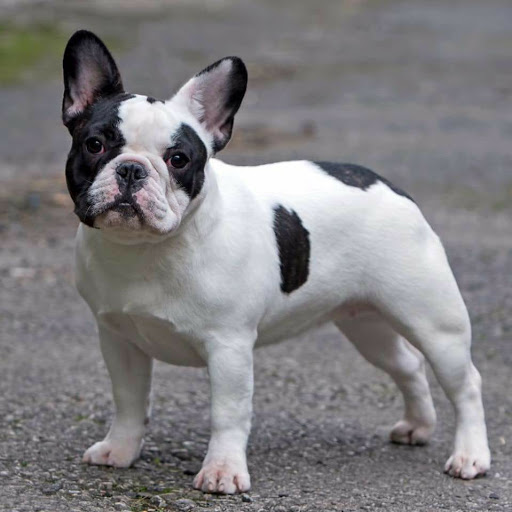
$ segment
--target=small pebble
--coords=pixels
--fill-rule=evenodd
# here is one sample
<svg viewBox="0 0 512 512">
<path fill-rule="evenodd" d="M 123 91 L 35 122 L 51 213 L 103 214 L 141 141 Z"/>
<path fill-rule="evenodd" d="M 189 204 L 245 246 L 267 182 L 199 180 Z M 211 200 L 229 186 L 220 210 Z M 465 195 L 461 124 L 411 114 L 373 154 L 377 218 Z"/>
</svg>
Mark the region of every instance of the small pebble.
<svg viewBox="0 0 512 512">
<path fill-rule="evenodd" d="M 249 503 L 253 501 L 253 500 L 250 496 L 246 494 L 242 494 L 241 496 L 242 502 L 244 502 Z"/>
<path fill-rule="evenodd" d="M 166 502 L 165 501 L 162 497 L 158 495 L 154 495 L 150 500 L 150 503 L 158 507 L 162 507 L 166 506 Z"/>
<path fill-rule="evenodd" d="M 112 491 L 113 487 L 113 483 L 108 481 L 106 481 L 100 483 L 99 487 L 101 490 Z"/>
<path fill-rule="evenodd" d="M 175 503 L 175 504 L 180 511 L 182 511 L 186 512 L 193 509 L 194 508 L 196 504 L 192 500 L 181 498 L 183 499 L 178 499 Z"/>
<path fill-rule="evenodd" d="M 500 496 L 497 494 L 493 492 L 489 494 L 489 498 L 492 499 L 500 499 Z"/>
<path fill-rule="evenodd" d="M 186 450 L 181 449 L 179 450 L 175 450 L 171 452 L 173 456 L 183 461 L 187 461 L 191 460 L 191 454 Z"/>
<path fill-rule="evenodd" d="M 60 490 L 62 489 L 62 483 L 57 483 L 50 485 L 46 486 L 41 489 L 41 492 L 46 495 L 51 495 L 56 493 Z"/>
</svg>

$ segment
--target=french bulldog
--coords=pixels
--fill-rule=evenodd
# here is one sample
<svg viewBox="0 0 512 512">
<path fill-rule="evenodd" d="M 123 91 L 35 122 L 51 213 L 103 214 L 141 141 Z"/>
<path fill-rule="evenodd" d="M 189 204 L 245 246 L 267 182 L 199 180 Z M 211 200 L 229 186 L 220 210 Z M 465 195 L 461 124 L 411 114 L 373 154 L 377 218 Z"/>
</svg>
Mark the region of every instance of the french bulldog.
<svg viewBox="0 0 512 512">
<path fill-rule="evenodd" d="M 202 468 L 193 481 L 194 488 L 213 493 L 247 492 L 251 486 L 245 454 L 251 424 L 253 384 L 253 349 L 300 333 L 316 325 L 332 321 L 367 360 L 390 375 L 403 395 L 406 411 L 390 432 L 391 441 L 413 445 L 425 444 L 433 434 L 436 416 L 425 372 L 427 360 L 456 411 L 455 447 L 443 470 L 453 476 L 471 480 L 489 470 L 490 459 L 481 394 L 481 378 L 470 357 L 471 331 L 469 316 L 440 241 L 408 194 L 370 170 L 358 165 L 301 160 L 245 167 L 229 165 L 213 157 L 230 141 L 235 117 L 246 91 L 247 70 L 238 57 L 226 57 L 210 65 L 187 82 L 168 101 L 126 92 L 117 66 L 103 42 L 91 32 L 77 31 L 67 43 L 63 60 L 64 84 L 62 119 L 73 139 L 66 166 L 67 185 L 80 223 L 76 241 L 76 286 L 97 320 L 101 350 L 112 382 L 115 415 L 106 437 L 89 448 L 82 457 L 86 463 L 128 468 L 139 456 L 150 411 L 150 389 L 153 358 L 175 365 L 207 366 L 211 388 L 211 437 Z"/>
</svg>

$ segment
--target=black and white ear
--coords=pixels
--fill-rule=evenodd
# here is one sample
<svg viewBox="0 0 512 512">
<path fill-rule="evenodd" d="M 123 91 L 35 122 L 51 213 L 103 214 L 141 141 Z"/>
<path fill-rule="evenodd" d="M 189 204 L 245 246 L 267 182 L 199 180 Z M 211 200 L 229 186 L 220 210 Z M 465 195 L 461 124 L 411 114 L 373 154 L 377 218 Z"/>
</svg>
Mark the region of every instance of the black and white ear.
<svg viewBox="0 0 512 512">
<path fill-rule="evenodd" d="M 213 137 L 213 152 L 215 153 L 223 149 L 230 140 L 234 121 L 234 117 L 240 106 L 246 91 L 247 83 L 247 71 L 245 65 L 239 57 L 227 57 L 210 65 L 187 82 L 178 92 L 174 98 L 183 103 Z"/>
<path fill-rule="evenodd" d="M 82 112 L 100 98 L 122 93 L 123 87 L 120 73 L 112 56 L 102 41 L 94 34 L 85 30 L 79 30 L 69 40 L 65 50 L 63 59 L 64 93 L 62 108 L 62 119 L 69 131 L 73 131 L 74 122 Z"/>
</svg>

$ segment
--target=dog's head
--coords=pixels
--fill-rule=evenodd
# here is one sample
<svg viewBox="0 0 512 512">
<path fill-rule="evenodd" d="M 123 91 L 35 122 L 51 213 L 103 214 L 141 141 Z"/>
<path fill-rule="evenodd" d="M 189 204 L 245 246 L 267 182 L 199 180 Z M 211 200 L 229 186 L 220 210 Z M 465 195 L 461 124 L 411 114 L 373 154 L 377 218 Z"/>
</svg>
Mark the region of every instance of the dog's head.
<svg viewBox="0 0 512 512">
<path fill-rule="evenodd" d="M 88 31 L 78 31 L 68 42 L 63 58 L 64 90 L 62 118 L 73 139 L 66 167 L 67 186 L 75 205 L 75 213 L 84 224 L 104 230 L 120 241 L 158 240 L 176 231 L 184 218 L 204 196 L 207 179 L 205 168 L 209 157 L 224 148 L 231 136 L 233 121 L 246 90 L 247 74 L 245 66 L 238 57 L 229 57 L 219 60 L 193 77 L 168 101 L 159 101 L 151 97 L 126 93 L 116 63 L 101 40 Z"/>
</svg>

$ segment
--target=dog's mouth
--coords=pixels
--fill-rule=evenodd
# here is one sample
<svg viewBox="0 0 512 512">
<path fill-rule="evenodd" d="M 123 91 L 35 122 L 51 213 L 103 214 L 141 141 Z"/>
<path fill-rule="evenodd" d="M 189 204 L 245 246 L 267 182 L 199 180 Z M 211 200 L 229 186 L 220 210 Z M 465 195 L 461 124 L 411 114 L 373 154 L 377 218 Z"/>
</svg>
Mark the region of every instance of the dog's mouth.
<svg viewBox="0 0 512 512">
<path fill-rule="evenodd" d="M 96 213 L 97 216 L 110 211 L 118 212 L 122 218 L 127 219 L 137 216 L 142 224 L 144 220 L 144 213 L 137 201 L 131 194 L 126 193 L 121 195 L 119 195 L 111 202 L 102 206 Z"/>
<path fill-rule="evenodd" d="M 111 209 L 119 212 L 122 216 L 127 218 L 132 217 L 137 215 L 142 219 L 143 214 L 141 210 L 138 206 L 134 200 L 127 200 L 129 201 L 123 199 L 115 202 L 112 206 Z"/>
</svg>

